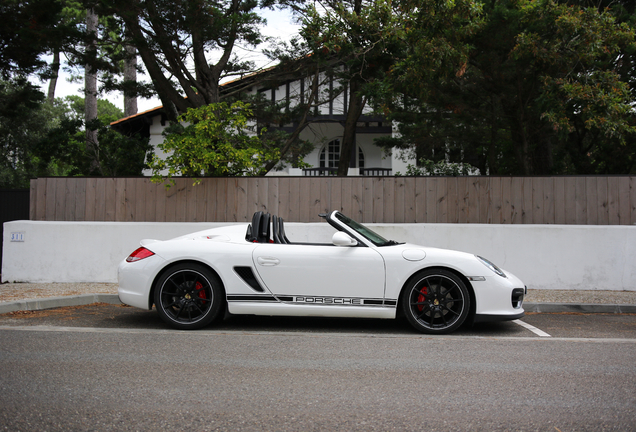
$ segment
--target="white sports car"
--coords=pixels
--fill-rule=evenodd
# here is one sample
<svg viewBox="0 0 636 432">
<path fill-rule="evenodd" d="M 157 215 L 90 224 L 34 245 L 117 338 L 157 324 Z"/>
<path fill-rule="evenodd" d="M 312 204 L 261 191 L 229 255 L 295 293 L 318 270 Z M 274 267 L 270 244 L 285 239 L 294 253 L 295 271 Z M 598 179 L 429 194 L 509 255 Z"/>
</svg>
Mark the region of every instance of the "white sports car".
<svg viewBox="0 0 636 432">
<path fill-rule="evenodd" d="M 240 224 L 206 230 L 166 241 L 146 240 L 118 267 L 119 297 L 124 304 L 151 310 L 154 303 L 161 318 L 172 327 L 180 329 L 198 329 L 223 317 L 225 313 L 278 316 L 311 316 L 379 318 L 392 319 L 403 313 L 416 330 L 426 333 L 439 334 L 453 332 L 467 320 L 474 322 L 518 319 L 524 315 L 522 305 L 526 289 L 519 279 L 483 258 L 467 253 L 426 247 L 388 240 L 337 211 L 322 215 L 335 230 L 331 244 L 296 243 L 287 239 L 282 218 L 260 212 L 254 213 L 251 225 Z"/>
</svg>

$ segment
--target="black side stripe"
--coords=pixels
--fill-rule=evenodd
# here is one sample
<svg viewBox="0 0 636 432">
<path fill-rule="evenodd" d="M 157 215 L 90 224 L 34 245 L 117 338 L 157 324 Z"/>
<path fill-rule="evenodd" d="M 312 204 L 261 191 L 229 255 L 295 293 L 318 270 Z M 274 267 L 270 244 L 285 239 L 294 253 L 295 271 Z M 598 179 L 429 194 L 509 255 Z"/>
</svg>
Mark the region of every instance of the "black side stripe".
<svg viewBox="0 0 636 432">
<path fill-rule="evenodd" d="M 293 296 L 285 295 L 276 297 L 272 295 L 228 295 L 227 300 L 231 302 L 263 302 L 267 303 L 278 302 L 282 302 L 298 304 L 313 305 L 352 306 L 397 306 L 397 300 L 370 299 L 356 298 L 357 301 L 353 303 L 349 301 L 343 302 L 336 298 L 330 297 L 300 296 Z M 311 301 L 303 300 L 295 301 L 295 297 L 302 299 L 314 299 Z"/>
<path fill-rule="evenodd" d="M 228 301 L 244 301 L 265 302 L 277 302 L 279 301 L 276 297 L 268 295 L 228 295 L 227 298 Z"/>
</svg>

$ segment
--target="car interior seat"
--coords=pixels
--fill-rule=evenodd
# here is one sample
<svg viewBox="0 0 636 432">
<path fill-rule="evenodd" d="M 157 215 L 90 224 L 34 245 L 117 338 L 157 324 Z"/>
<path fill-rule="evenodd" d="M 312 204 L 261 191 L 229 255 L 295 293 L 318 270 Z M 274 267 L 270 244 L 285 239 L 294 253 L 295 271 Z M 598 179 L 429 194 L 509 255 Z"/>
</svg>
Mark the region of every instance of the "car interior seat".
<svg viewBox="0 0 636 432">
<path fill-rule="evenodd" d="M 270 235 L 271 231 L 270 226 L 270 214 L 261 212 L 260 226 L 257 235 L 257 242 L 262 243 L 268 243 L 270 240 Z"/>
<path fill-rule="evenodd" d="M 272 222 L 272 238 L 274 243 L 278 244 L 283 243 L 283 242 L 280 236 L 280 232 L 279 217 L 273 214 L 271 218 Z"/>
<path fill-rule="evenodd" d="M 278 232 L 281 242 L 282 243 L 286 244 L 290 244 L 291 243 L 287 237 L 285 233 L 284 226 L 284 222 L 283 218 L 279 217 L 278 216 L 278 221 L 279 225 Z"/>
<path fill-rule="evenodd" d="M 251 225 L 250 223 L 247 228 L 246 239 L 249 242 L 267 243 L 271 242 L 279 244 L 290 244 L 290 242 L 286 235 L 284 227 L 284 219 L 275 215 L 271 215 L 262 211 L 258 211 L 253 214 Z"/>
<path fill-rule="evenodd" d="M 258 211 L 253 214 L 252 223 L 248 227 L 246 235 L 246 240 L 249 242 L 258 242 L 258 236 L 260 229 L 261 225 L 261 221 L 263 213 L 262 211 Z"/>
</svg>

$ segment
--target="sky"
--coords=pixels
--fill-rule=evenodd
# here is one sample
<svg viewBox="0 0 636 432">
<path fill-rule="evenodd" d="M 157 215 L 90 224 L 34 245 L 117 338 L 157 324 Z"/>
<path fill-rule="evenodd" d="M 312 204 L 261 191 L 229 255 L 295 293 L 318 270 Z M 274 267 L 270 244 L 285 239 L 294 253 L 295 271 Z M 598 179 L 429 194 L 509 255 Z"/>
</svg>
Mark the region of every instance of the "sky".
<svg viewBox="0 0 636 432">
<path fill-rule="evenodd" d="M 264 10 L 261 14 L 267 21 L 267 26 L 263 28 L 263 35 L 288 40 L 298 33 L 299 26 L 293 22 L 293 18 L 287 11 L 269 10 Z M 83 97 L 83 83 L 73 83 L 69 82 L 70 74 L 66 72 L 61 72 L 56 88 L 55 96 L 62 98 L 69 95 L 78 95 Z M 264 67 L 268 65 L 268 60 L 256 50 L 248 50 L 243 48 L 239 48 L 234 51 L 240 58 L 252 60 L 256 62 L 259 67 Z M 142 112 L 156 107 L 161 105 L 160 99 L 156 98 L 148 99 L 138 98 L 138 112 Z M 123 97 L 120 93 L 112 93 L 98 96 L 109 100 L 118 107 L 123 110 Z M 46 94 L 48 90 L 48 82 L 39 82 L 36 78 L 35 84 L 40 86 L 42 91 Z M 138 80 L 148 80 L 148 75 L 138 75 Z M 143 64 L 139 58 L 140 65 L 144 65 Z"/>
</svg>

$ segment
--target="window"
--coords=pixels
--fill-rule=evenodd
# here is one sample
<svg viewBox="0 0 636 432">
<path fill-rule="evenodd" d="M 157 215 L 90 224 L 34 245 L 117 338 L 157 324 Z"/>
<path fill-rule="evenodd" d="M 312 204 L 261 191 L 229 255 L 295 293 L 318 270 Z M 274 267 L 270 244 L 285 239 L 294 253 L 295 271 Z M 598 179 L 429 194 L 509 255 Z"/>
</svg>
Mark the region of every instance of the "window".
<svg viewBox="0 0 636 432">
<path fill-rule="evenodd" d="M 340 139 L 336 139 L 329 142 L 321 151 L 319 157 L 319 168 L 338 168 L 340 153 Z M 364 154 L 361 148 L 358 146 L 358 155 L 357 168 L 364 168 Z"/>
<path fill-rule="evenodd" d="M 321 168 L 337 168 L 338 166 L 340 154 L 340 140 L 336 139 L 331 141 L 321 150 L 319 158 Z"/>
</svg>

